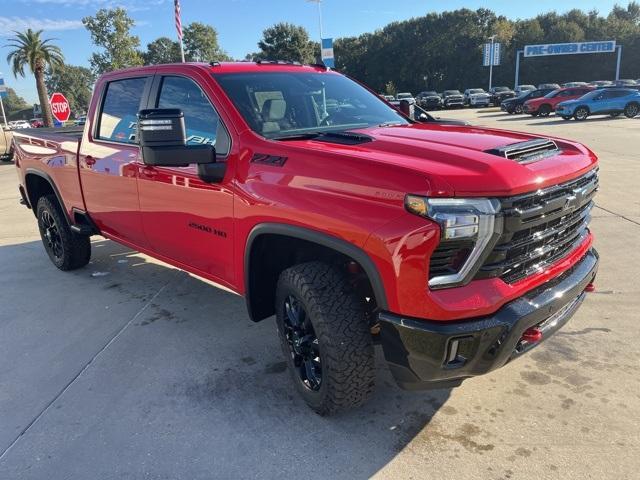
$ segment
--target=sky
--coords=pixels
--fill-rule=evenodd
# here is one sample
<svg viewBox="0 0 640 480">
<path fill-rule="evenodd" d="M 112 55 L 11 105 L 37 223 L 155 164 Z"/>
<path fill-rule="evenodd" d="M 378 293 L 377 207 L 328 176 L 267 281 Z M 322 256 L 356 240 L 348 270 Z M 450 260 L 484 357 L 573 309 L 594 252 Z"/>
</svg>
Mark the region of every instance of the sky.
<svg viewBox="0 0 640 480">
<path fill-rule="evenodd" d="M 89 35 L 81 21 L 83 17 L 93 15 L 99 8 L 124 7 L 136 22 L 132 33 L 140 37 L 142 47 L 159 36 L 176 37 L 173 13 L 173 0 L 0 0 L 0 53 L 0 71 L 7 85 L 15 90 L 29 102 L 38 102 L 33 77 L 14 78 L 6 61 L 9 49 L 4 46 L 13 30 L 42 29 L 44 38 L 56 38 L 55 43 L 61 47 L 67 64 L 89 66 L 88 60 L 94 48 Z M 324 37 L 336 37 L 351 36 L 376 30 L 391 22 L 404 20 L 431 12 L 438 12 L 460 8 L 488 8 L 511 19 L 527 18 L 553 10 L 563 12 L 576 7 L 586 11 L 595 9 L 604 14 L 608 13 L 616 2 L 626 5 L 627 0 L 564 0 L 538 0 L 534 2 L 518 2 L 511 0 L 458 1 L 396 0 L 322 0 L 322 12 Z M 220 45 L 233 57 L 241 59 L 248 53 L 255 51 L 263 30 L 275 23 L 284 21 L 304 26 L 313 38 L 319 38 L 318 6 L 308 0 L 181 0 L 183 26 L 196 20 L 214 26 L 218 31 Z"/>
</svg>

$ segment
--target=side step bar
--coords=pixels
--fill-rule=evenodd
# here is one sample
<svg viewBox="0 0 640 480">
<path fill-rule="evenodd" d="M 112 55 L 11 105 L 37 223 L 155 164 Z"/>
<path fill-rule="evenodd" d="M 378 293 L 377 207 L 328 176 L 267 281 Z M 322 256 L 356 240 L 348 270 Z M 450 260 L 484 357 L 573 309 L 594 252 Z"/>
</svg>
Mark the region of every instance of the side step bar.
<svg viewBox="0 0 640 480">
<path fill-rule="evenodd" d="M 100 230 L 93 221 L 88 212 L 75 208 L 72 209 L 73 214 L 73 218 L 74 224 L 70 225 L 70 229 L 75 233 L 79 235 L 89 236 L 94 235 L 100 234 Z"/>
</svg>

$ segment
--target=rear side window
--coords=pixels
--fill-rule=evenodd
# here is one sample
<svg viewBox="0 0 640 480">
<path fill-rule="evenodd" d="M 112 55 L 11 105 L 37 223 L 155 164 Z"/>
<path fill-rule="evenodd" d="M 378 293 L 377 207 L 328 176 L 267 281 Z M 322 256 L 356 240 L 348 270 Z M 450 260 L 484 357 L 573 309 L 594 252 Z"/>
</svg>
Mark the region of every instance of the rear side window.
<svg viewBox="0 0 640 480">
<path fill-rule="evenodd" d="M 163 78 L 155 108 L 170 108 L 183 110 L 187 139 L 187 145 L 203 145 L 208 144 L 216 147 L 216 155 L 227 155 L 229 148 L 229 137 L 222 124 L 219 116 L 208 99 L 198 85 L 190 79 L 183 77 L 167 76 Z"/>
<path fill-rule="evenodd" d="M 143 94 L 147 78 L 143 77 L 115 81 L 108 83 L 105 94 L 99 119 L 97 139 L 133 144 L 137 144 L 136 135 L 137 114 L 141 107 Z"/>
</svg>

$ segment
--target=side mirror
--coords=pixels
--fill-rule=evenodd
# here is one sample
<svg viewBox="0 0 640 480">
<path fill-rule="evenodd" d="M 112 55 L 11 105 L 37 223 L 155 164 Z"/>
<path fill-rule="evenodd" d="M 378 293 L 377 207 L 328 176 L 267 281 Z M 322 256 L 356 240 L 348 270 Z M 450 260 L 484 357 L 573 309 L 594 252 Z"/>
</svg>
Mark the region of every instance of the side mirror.
<svg viewBox="0 0 640 480">
<path fill-rule="evenodd" d="M 406 99 L 402 99 L 399 103 L 399 108 L 401 112 L 410 118 L 413 118 L 412 106 L 410 102 Z"/>
<path fill-rule="evenodd" d="M 137 131 L 144 164 L 153 166 L 184 167 L 193 164 L 211 164 L 216 162 L 215 149 L 210 145 L 186 146 L 186 132 L 183 112 L 178 109 L 147 109 L 139 111 Z"/>
</svg>

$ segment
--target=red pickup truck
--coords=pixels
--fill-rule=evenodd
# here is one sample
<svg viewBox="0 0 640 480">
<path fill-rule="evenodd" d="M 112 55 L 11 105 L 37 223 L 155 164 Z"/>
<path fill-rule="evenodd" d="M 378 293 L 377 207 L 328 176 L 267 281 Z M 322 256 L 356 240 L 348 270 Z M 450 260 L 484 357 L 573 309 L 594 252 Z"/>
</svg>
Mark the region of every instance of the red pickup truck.
<svg viewBox="0 0 640 480">
<path fill-rule="evenodd" d="M 256 322 L 275 315 L 281 344 L 297 389 L 312 409 L 324 415 L 361 404 L 372 392 L 375 377 L 374 344 L 381 344 L 388 364 L 400 387 L 411 389 L 457 386 L 466 378 L 491 371 L 522 355 L 561 328 L 578 308 L 596 276 L 598 261 L 588 224 L 598 181 L 596 157 L 587 147 L 568 141 L 477 127 L 415 123 L 354 80 L 322 67 L 271 62 L 158 65 L 110 73 L 99 78 L 83 131 L 15 132 L 15 158 L 23 203 L 34 211 L 48 257 L 61 270 L 80 268 L 90 260 L 90 236 L 96 233 L 217 283 L 245 296 L 250 317 Z"/>
</svg>

